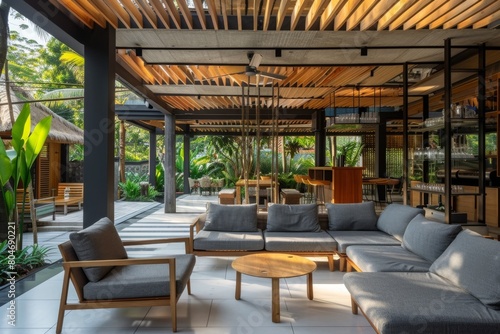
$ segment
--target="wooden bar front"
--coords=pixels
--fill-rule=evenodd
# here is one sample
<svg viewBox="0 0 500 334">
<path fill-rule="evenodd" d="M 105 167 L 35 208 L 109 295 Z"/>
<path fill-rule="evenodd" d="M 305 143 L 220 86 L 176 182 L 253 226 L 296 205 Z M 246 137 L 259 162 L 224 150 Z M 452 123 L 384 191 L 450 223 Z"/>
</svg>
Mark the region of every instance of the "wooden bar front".
<svg viewBox="0 0 500 334">
<path fill-rule="evenodd" d="M 309 169 L 308 173 L 310 178 L 318 180 L 326 180 L 331 182 L 331 186 L 330 189 L 325 189 L 325 201 L 333 203 L 358 203 L 362 202 L 362 175 L 363 167 L 314 167 Z"/>
</svg>

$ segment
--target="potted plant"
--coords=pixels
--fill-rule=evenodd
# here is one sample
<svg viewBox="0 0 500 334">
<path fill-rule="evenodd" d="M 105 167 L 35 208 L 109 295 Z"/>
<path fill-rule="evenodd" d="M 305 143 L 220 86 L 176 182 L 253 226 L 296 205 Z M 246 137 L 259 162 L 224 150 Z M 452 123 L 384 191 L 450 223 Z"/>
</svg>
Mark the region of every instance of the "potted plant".
<svg viewBox="0 0 500 334">
<path fill-rule="evenodd" d="M 31 175 L 30 171 L 32 166 L 43 146 L 50 130 L 52 120 L 52 116 L 48 116 L 44 118 L 31 130 L 31 113 L 29 104 L 25 104 L 22 109 L 12 127 L 12 146 L 15 152 L 15 156 L 11 159 L 7 153 L 4 143 L 0 139 L 0 185 L 8 218 L 9 230 L 11 230 L 10 225 L 15 225 L 15 243 L 17 250 L 22 249 L 22 238 L 24 226 L 24 218 L 21 214 L 19 221 L 15 223 L 16 198 L 15 193 L 22 180 L 23 192 L 22 210 L 24 211 L 26 202 L 26 195 L 28 186 L 31 182 Z"/>
</svg>

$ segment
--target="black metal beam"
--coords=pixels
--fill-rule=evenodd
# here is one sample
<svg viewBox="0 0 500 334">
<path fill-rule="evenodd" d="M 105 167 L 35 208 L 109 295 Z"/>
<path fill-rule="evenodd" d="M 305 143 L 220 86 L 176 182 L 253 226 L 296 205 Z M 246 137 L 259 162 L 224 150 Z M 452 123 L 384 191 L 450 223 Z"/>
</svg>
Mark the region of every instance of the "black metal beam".
<svg viewBox="0 0 500 334">
<path fill-rule="evenodd" d="M 84 46 L 86 29 L 82 24 L 78 24 L 68 18 L 68 12 L 63 8 L 55 7 L 50 1 L 30 0 L 4 0 L 11 7 L 48 33 L 81 55 L 84 55 Z"/>
</svg>

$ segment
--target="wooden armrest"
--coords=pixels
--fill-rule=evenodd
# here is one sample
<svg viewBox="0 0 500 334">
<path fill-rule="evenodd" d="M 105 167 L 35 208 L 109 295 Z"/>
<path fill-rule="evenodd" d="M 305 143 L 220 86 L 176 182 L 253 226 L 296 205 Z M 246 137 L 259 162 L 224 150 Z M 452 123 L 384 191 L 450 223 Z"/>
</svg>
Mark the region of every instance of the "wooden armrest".
<svg viewBox="0 0 500 334">
<path fill-rule="evenodd" d="M 143 265 L 150 264 L 171 264 L 175 263 L 175 257 L 158 257 L 154 258 L 143 258 L 123 259 L 101 260 L 75 261 L 63 262 L 63 267 L 68 268 L 79 268 L 92 267 L 115 266 Z"/>
<path fill-rule="evenodd" d="M 124 246 L 143 245 L 151 244 L 170 243 L 176 243 L 180 242 L 189 243 L 190 239 L 187 237 L 179 237 L 175 238 L 154 239 L 127 240 L 122 242 Z"/>
<path fill-rule="evenodd" d="M 33 202 L 35 204 L 52 203 L 55 201 L 55 197 L 45 197 L 47 198 L 34 199 Z"/>
<path fill-rule="evenodd" d="M 153 239 L 148 240 L 148 239 L 122 241 L 122 244 L 125 246 L 144 245 L 153 244 L 179 243 L 184 243 L 185 247 L 185 251 L 187 255 L 188 254 L 192 253 L 192 238 L 190 237 L 179 237 L 175 238 Z"/>
</svg>

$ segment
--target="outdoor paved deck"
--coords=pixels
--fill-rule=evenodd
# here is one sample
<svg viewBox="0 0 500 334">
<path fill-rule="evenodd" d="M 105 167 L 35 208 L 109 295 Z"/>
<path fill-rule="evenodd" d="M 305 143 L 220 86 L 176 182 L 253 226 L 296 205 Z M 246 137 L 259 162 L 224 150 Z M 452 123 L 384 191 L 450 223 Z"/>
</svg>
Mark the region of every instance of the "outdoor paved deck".
<svg viewBox="0 0 500 334">
<path fill-rule="evenodd" d="M 235 300 L 235 272 L 231 267 L 232 257 L 198 257 L 192 276 L 192 295 L 183 294 L 178 304 L 178 324 L 180 333 L 211 334 L 229 333 L 240 334 L 321 334 L 326 332 L 336 334 L 370 334 L 374 332 L 362 315 L 351 315 L 350 297 L 342 282 L 343 272 L 330 272 L 324 258 L 317 259 L 318 269 L 313 273 L 314 301 L 307 300 L 305 276 L 280 280 L 281 323 L 271 323 L 271 280 L 242 276 L 242 300 Z M 0 333 L 5 334 L 51 334 L 55 332 L 62 280 L 61 265 L 55 264 L 29 280 L 16 283 L 17 289 L 25 292 L 17 291 L 16 306 L 16 327 L 10 326 L 7 321 L 8 304 L 0 305 Z M 140 334 L 171 333 L 170 311 L 168 307 L 144 307 L 142 308 L 82 310 L 69 311 L 65 317 L 63 333 L 82 334 Z M 117 225 L 121 238 L 129 239 L 187 235 L 187 226 L 199 213 L 204 212 L 206 202 L 217 202 L 217 196 L 180 196 L 177 200 L 177 214 L 164 214 L 162 204 L 151 208 Z M 165 245 L 161 246 L 147 245 L 129 251 L 129 256 L 160 256 L 184 251 L 182 245 Z M 39 238 L 41 244 L 52 245 L 68 240 L 68 232 L 41 232 Z M 75 300 L 77 295 L 72 289 L 69 298 Z M 0 290 L 0 295 L 7 292 Z"/>
</svg>

